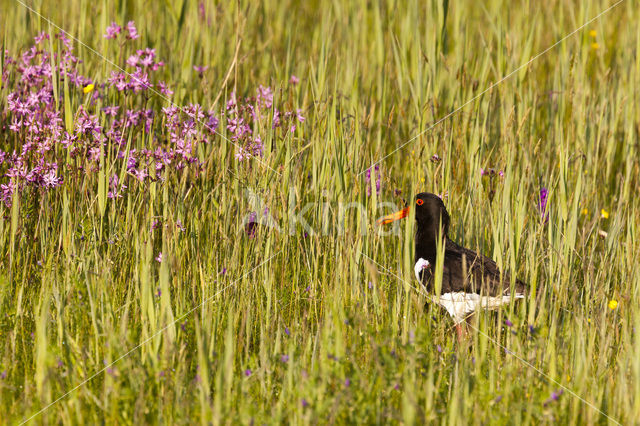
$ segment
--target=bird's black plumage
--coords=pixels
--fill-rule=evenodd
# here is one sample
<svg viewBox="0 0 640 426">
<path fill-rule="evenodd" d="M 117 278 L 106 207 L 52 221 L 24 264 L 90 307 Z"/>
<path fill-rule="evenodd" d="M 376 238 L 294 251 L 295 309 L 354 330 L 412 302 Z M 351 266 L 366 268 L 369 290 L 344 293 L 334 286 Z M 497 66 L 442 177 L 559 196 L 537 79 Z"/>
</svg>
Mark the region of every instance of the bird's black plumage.
<svg viewBox="0 0 640 426">
<path fill-rule="evenodd" d="M 422 281 L 428 291 L 434 292 L 434 271 L 437 260 L 437 251 L 438 239 L 442 234 L 444 238 L 444 261 L 441 294 L 457 292 L 478 293 L 487 296 L 500 296 L 508 295 L 512 292 L 523 294 L 527 293 L 526 284 L 520 280 L 512 280 L 508 273 L 501 273 L 494 261 L 469 249 L 460 246 L 448 237 L 450 217 L 443 202 L 437 195 L 429 193 L 421 193 L 416 196 L 415 211 L 416 228 L 415 245 L 415 260 L 424 259 L 428 261 L 430 266 L 422 271 Z"/>
</svg>

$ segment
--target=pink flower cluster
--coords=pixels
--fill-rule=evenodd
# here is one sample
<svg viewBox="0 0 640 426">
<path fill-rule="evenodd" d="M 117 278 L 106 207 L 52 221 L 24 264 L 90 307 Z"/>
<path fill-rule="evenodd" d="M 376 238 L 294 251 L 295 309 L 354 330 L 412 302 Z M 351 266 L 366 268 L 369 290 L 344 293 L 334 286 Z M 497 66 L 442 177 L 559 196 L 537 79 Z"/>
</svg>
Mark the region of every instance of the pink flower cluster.
<svg viewBox="0 0 640 426">
<path fill-rule="evenodd" d="M 221 112 L 193 103 L 181 109 L 168 101 L 173 93 L 165 82 L 156 77 L 164 63 L 158 60 L 154 48 L 137 49 L 132 54 L 134 40 L 140 37 L 132 20 L 124 28 L 113 22 L 106 30 L 105 39 L 125 38 L 118 45 L 125 60 L 122 65 L 127 71 L 112 71 L 105 82 L 95 82 L 79 73 L 81 62 L 74 54 L 71 40 L 62 33 L 57 34 L 54 53 L 50 52 L 47 33 L 35 36 L 35 43 L 17 58 L 13 58 L 5 51 L 1 85 L 9 90 L 4 108 L 0 108 L 0 126 L 3 132 L 3 139 L 0 145 L 0 202 L 10 207 L 14 196 L 27 192 L 31 195 L 50 190 L 74 179 L 97 172 L 102 166 L 110 169 L 108 198 L 119 199 L 126 190 L 149 181 L 166 179 L 168 171 L 200 173 L 204 164 L 198 157 L 198 145 L 211 143 L 218 135 L 221 120 L 228 135 L 237 148 L 236 157 L 240 162 L 250 156 L 263 157 L 264 146 L 260 135 L 269 135 L 274 141 L 295 130 L 295 123 L 305 120 L 300 110 L 283 112 L 275 106 L 271 88 L 260 86 L 255 95 L 241 100 L 233 93 Z M 276 129 L 286 129 L 283 135 Z M 196 70 L 204 73 L 205 67 Z"/>
<path fill-rule="evenodd" d="M 43 33 L 35 37 L 35 43 L 18 58 L 13 58 L 5 51 L 2 77 L 2 86 L 11 88 L 5 109 L 0 111 L 0 125 L 4 134 L 0 152 L 0 200 L 10 207 L 14 193 L 36 188 L 47 190 L 60 186 L 64 180 L 60 173 L 61 164 L 57 161 L 60 153 L 70 141 L 86 133 L 92 137 L 101 130 L 95 118 L 84 114 L 80 110 L 73 137 L 66 131 L 62 112 L 56 105 L 59 101 L 54 97 L 53 78 L 65 79 L 71 87 L 82 87 L 91 83 L 90 79 L 78 74 L 76 67 L 80 61 L 74 56 L 71 40 L 62 33 L 55 35 L 61 48 L 54 55 L 53 62 L 47 45 L 43 42 L 49 39 L 49 34 Z M 91 145 L 87 144 L 85 149 L 90 149 Z"/>
<path fill-rule="evenodd" d="M 240 103 L 234 91 L 226 105 L 226 129 L 231 134 L 230 138 L 237 147 L 236 158 L 242 161 L 252 156 L 257 157 L 263 157 L 264 144 L 260 135 L 254 134 L 255 130 L 270 126 L 274 136 L 278 136 L 277 129 L 282 127 L 292 134 L 296 131 L 296 121 L 302 123 L 306 120 L 302 114 L 302 110 L 281 112 L 274 104 L 274 96 L 271 88 L 260 85 L 256 92 L 256 96 L 246 98 Z"/>
</svg>

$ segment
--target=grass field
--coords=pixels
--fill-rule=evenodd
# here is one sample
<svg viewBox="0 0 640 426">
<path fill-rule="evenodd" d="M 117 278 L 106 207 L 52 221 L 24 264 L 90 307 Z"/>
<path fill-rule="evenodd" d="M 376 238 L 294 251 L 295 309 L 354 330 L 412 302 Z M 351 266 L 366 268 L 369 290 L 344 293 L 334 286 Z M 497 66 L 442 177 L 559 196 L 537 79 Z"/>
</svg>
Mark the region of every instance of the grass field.
<svg viewBox="0 0 640 426">
<path fill-rule="evenodd" d="M 635 1 L 623 1 L 585 26 L 615 1 L 520 1 L 267 1 L 203 2 L 0 0 L 1 73 L 0 105 L 0 424 L 220 424 L 332 423 L 529 424 L 637 424 L 640 418 L 640 196 L 638 135 L 640 130 L 640 12 Z M 458 344 L 449 316 L 418 291 L 413 273 L 413 220 L 380 230 L 374 221 L 422 190 L 441 194 L 452 217 L 452 238 L 489 256 L 529 284 L 536 297 L 474 318 L 468 341 Z"/>
</svg>

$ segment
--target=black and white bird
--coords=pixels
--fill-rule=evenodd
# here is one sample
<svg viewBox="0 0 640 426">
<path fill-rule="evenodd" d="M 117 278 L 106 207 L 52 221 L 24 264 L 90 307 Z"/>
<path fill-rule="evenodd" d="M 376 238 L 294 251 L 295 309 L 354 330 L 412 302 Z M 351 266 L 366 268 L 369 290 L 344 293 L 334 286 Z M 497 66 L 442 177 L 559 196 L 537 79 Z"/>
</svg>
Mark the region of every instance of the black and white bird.
<svg viewBox="0 0 640 426">
<path fill-rule="evenodd" d="M 448 237 L 450 217 L 441 198 L 432 193 L 419 193 L 415 199 L 415 217 L 416 223 L 415 246 L 415 262 L 414 269 L 416 277 L 431 296 L 431 300 L 440 305 L 449 313 L 457 327 L 458 333 L 462 332 L 460 325 L 469 316 L 479 309 L 496 309 L 511 302 L 511 298 L 517 299 L 526 298 L 527 286 L 523 281 L 511 278 L 508 273 L 500 271 L 494 261 L 469 249 L 460 246 Z M 444 255 L 442 282 L 439 298 L 436 295 L 434 276 L 438 253 L 438 238 L 443 235 Z M 386 224 L 409 216 L 410 205 L 402 210 L 379 219 L 379 224 Z"/>
</svg>

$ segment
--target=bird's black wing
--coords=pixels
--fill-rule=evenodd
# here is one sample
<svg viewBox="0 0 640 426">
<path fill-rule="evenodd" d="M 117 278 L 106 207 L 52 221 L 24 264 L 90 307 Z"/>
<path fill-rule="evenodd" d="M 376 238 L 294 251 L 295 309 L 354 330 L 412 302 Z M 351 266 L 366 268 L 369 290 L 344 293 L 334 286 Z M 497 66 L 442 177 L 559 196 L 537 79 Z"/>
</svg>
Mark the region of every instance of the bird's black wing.
<svg viewBox="0 0 640 426">
<path fill-rule="evenodd" d="M 443 280 L 441 293 L 456 292 L 466 292 L 481 293 L 487 296 L 496 296 L 509 294 L 511 286 L 511 276 L 505 272 L 502 277 L 497 265 L 492 259 L 460 246 L 447 238 L 443 274 Z M 526 285 L 517 279 L 513 286 L 516 293 L 526 293 Z"/>
</svg>

